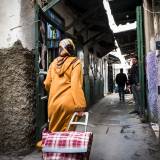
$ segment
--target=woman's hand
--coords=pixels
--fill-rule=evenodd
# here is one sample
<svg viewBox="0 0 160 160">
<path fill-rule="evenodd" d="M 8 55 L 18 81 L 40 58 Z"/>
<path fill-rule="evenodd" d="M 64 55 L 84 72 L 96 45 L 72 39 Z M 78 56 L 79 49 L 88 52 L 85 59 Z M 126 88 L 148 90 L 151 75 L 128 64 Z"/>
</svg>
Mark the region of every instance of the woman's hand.
<svg viewBox="0 0 160 160">
<path fill-rule="evenodd" d="M 78 115 L 79 116 L 83 116 L 84 111 L 85 109 L 81 107 L 77 107 L 75 110 L 76 113 L 77 111 Z"/>
<path fill-rule="evenodd" d="M 78 113 L 77 116 L 82 117 L 84 113 L 85 112 L 76 112 Z"/>
</svg>

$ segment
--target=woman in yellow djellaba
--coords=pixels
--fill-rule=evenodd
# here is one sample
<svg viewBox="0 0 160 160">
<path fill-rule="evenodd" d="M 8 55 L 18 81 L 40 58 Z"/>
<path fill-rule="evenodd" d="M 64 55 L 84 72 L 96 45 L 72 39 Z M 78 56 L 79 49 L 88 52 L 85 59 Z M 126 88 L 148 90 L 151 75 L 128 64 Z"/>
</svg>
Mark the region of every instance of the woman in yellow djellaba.
<svg viewBox="0 0 160 160">
<path fill-rule="evenodd" d="M 56 131 L 65 131 L 74 112 L 77 111 L 84 111 L 86 106 L 86 103 L 82 87 L 83 86 L 83 82 L 82 67 L 79 59 L 73 55 L 75 48 L 73 41 L 70 39 L 63 39 L 59 44 L 59 57 L 56 58 L 51 64 L 48 71 L 47 76 L 44 82 L 45 88 L 48 92 L 49 93 L 48 106 L 49 131 L 53 132 Z"/>
</svg>

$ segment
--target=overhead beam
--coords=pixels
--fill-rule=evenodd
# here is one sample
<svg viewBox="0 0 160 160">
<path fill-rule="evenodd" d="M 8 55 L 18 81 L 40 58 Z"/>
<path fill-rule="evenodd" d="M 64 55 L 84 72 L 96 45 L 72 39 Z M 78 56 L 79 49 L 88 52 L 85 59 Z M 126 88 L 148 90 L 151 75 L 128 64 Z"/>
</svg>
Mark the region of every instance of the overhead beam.
<svg viewBox="0 0 160 160">
<path fill-rule="evenodd" d="M 136 27 L 135 29 L 124 31 L 116 33 L 114 33 L 114 35 L 116 38 L 117 39 L 121 39 L 121 37 L 124 37 L 129 36 L 134 37 L 132 36 L 136 37 Z"/>
<path fill-rule="evenodd" d="M 136 12 L 134 11 L 129 11 L 125 12 L 121 12 L 115 13 L 113 15 L 114 17 L 118 17 L 122 16 L 123 17 L 127 15 L 136 15 Z M 129 17 L 128 16 L 128 18 L 129 18 Z"/>
<path fill-rule="evenodd" d="M 108 54 L 108 62 L 113 63 L 118 63 L 116 64 L 120 63 L 120 59 L 117 57 L 110 54 Z"/>
<path fill-rule="evenodd" d="M 137 49 L 131 48 L 120 48 L 122 52 L 123 52 L 129 53 L 135 51 Z"/>
<path fill-rule="evenodd" d="M 136 44 L 135 42 L 130 42 L 132 43 L 126 43 L 123 45 L 120 44 L 120 47 L 124 48 L 127 47 L 132 46 Z"/>
<path fill-rule="evenodd" d="M 67 32 L 65 32 L 65 36 L 73 39 L 73 40 L 77 40 L 77 37 Z"/>
<path fill-rule="evenodd" d="M 77 22 L 82 21 L 89 16 L 96 12 L 100 7 L 100 6 L 96 7 L 95 9 L 87 11 L 84 15 L 83 13 L 83 17 L 82 15 L 81 17 L 74 20 L 73 19 L 73 23 L 72 21 L 67 27 L 66 25 L 66 31 L 70 29 L 71 27 L 77 23 Z"/>
<path fill-rule="evenodd" d="M 51 0 L 47 5 L 42 8 L 43 11 L 45 12 L 49 9 L 51 8 L 59 2 L 62 0 Z"/>
<path fill-rule="evenodd" d="M 101 31 L 103 32 L 100 32 L 93 36 L 83 43 L 83 45 L 85 45 L 91 41 L 102 35 L 105 31 Z"/>
<path fill-rule="evenodd" d="M 129 19 L 117 20 L 117 21 L 120 25 L 121 23 L 124 24 L 125 23 L 126 24 L 127 23 L 136 21 L 136 19 L 132 18 L 134 19 Z"/>
<path fill-rule="evenodd" d="M 122 47 L 120 46 L 121 49 L 124 50 L 129 50 L 137 48 L 134 46 Z"/>
<path fill-rule="evenodd" d="M 86 30 L 87 30 L 94 25 L 90 24 L 86 26 L 85 26 L 79 30 L 78 29 L 77 34 L 79 34 Z"/>
<path fill-rule="evenodd" d="M 122 53 L 122 55 L 126 54 L 130 54 L 136 51 L 136 49 L 132 49 L 125 51 L 124 50 L 120 48 L 120 49 Z"/>
<path fill-rule="evenodd" d="M 99 20 L 99 21 L 89 19 L 88 21 L 87 19 L 87 23 L 89 23 L 93 25 L 97 25 L 105 27 L 107 27 L 107 26 L 104 21 Z"/>
</svg>

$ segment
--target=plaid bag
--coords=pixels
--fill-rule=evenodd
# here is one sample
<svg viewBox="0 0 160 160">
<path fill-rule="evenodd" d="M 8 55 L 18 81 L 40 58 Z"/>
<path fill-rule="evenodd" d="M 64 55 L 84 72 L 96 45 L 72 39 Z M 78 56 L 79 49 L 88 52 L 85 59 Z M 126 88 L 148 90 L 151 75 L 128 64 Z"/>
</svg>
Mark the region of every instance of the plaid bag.
<svg viewBox="0 0 160 160">
<path fill-rule="evenodd" d="M 44 131 L 42 134 L 42 142 L 43 150 L 42 148 L 43 155 L 43 159 L 46 160 L 76 160 L 89 159 L 89 156 L 93 138 L 93 136 L 92 132 L 82 132 L 74 131 L 58 132 L 54 132 L 52 133 Z"/>
</svg>

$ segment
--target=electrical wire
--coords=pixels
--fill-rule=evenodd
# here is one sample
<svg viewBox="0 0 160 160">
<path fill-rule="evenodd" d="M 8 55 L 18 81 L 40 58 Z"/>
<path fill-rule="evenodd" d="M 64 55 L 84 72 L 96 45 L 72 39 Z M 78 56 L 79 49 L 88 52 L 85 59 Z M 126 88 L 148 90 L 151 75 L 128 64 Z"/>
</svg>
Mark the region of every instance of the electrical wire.
<svg viewBox="0 0 160 160">
<path fill-rule="evenodd" d="M 144 3 L 143 6 L 144 10 L 152 14 L 160 14 L 160 12 L 155 12 L 148 9 L 144 6 Z"/>
<path fill-rule="evenodd" d="M 19 28 L 24 27 L 32 26 L 34 24 L 40 22 L 40 20 L 37 20 L 29 22 L 28 21 L 23 24 L 24 25 L 19 25 L 9 29 L 12 31 Z"/>
</svg>

